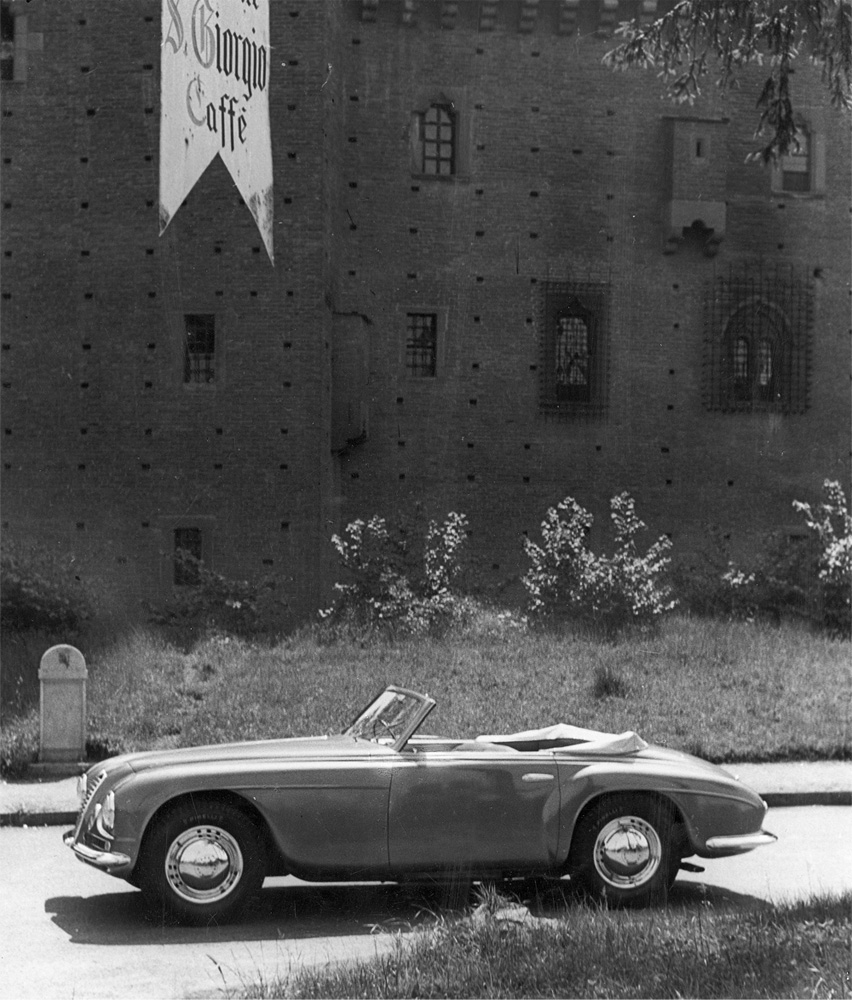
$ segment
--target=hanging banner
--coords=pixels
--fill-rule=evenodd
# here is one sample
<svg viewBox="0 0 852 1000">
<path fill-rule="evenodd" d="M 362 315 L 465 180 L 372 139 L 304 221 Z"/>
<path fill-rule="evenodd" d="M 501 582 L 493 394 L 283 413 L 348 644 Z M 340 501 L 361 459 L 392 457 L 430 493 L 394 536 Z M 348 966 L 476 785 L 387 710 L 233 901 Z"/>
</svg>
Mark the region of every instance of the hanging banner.
<svg viewBox="0 0 852 1000">
<path fill-rule="evenodd" d="M 269 0 L 162 0 L 160 166 L 160 235 L 213 158 L 220 155 L 257 224 L 269 256 L 274 263 L 273 232 L 273 185 L 269 114 Z"/>
</svg>

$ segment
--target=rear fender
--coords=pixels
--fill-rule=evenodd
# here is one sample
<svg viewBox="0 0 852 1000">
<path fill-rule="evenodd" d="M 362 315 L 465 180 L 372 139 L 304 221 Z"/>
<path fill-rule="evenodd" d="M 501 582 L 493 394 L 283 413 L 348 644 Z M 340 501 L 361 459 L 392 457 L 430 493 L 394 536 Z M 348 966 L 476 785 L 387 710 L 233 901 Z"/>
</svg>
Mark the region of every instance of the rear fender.
<svg viewBox="0 0 852 1000">
<path fill-rule="evenodd" d="M 569 857 L 574 830 L 581 815 L 598 799 L 621 794 L 641 794 L 654 796 L 670 805 L 682 841 L 678 849 L 682 857 L 706 852 L 706 840 L 712 836 L 748 833 L 759 829 L 764 809 L 762 802 L 754 793 L 720 771 L 720 779 L 716 781 L 702 776 L 678 775 L 640 761 L 626 761 L 618 763 L 604 762 L 587 765 L 558 762 L 562 799 L 558 853 L 560 863 L 564 865 Z"/>
</svg>

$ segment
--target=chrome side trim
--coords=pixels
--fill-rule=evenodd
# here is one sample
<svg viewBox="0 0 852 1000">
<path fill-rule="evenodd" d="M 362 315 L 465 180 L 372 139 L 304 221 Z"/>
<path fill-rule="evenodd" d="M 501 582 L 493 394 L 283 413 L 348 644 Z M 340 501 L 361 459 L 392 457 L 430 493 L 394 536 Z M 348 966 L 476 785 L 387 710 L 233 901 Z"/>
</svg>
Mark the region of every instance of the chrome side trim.
<svg viewBox="0 0 852 1000">
<path fill-rule="evenodd" d="M 706 847 L 710 850 L 720 850 L 745 852 L 761 846 L 769 845 L 777 841 L 777 836 L 764 830 L 754 834 L 727 836 L 718 836 L 709 838 L 706 843 Z"/>
<path fill-rule="evenodd" d="M 523 782 L 542 782 L 555 780 L 555 776 L 551 774 L 545 773 L 530 772 L 522 775 L 521 780 Z"/>
<path fill-rule="evenodd" d="M 67 847 L 71 848 L 80 860 L 99 868 L 108 871 L 112 869 L 128 867 L 131 861 L 129 856 L 121 853 L 105 852 L 97 851 L 82 843 L 75 842 L 75 831 L 68 831 L 63 837 L 63 842 Z"/>
</svg>

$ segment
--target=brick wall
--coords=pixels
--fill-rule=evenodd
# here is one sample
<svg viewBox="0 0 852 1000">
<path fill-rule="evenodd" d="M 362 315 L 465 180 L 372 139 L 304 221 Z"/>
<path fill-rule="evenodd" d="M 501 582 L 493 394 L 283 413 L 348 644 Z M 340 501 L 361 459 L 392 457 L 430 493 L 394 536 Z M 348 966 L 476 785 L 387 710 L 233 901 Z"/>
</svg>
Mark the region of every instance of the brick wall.
<svg viewBox="0 0 852 1000">
<path fill-rule="evenodd" d="M 404 23 L 401 5 L 381 3 L 374 22 L 360 20 L 361 4 L 349 6 L 352 43 L 344 70 L 347 95 L 344 206 L 358 228 L 341 229 L 339 308 L 365 312 L 373 322 L 369 441 L 343 458 L 344 515 L 402 511 L 421 499 L 431 513 L 464 510 L 472 521 L 474 547 L 493 583 L 504 581 L 522 566 L 521 533 L 535 534 L 545 509 L 569 493 L 605 519 L 611 494 L 629 489 L 655 533 L 669 532 L 680 549 L 700 542 L 705 522 L 719 523 L 739 546 L 751 546 L 765 529 L 797 525 L 792 499 L 814 496 L 826 476 L 849 479 L 849 124 L 827 106 L 816 72 L 804 64 L 797 72 L 797 101 L 827 142 L 828 188 L 824 198 L 772 196 L 768 171 L 744 161 L 753 144 L 756 74 L 728 98 L 715 93 L 688 110 L 665 103 L 653 74 L 613 74 L 599 64 L 612 41 L 595 36 L 594 5 L 582 5 L 575 34 L 559 36 L 557 5 L 541 4 L 534 33 L 518 32 L 522 5 L 500 5 L 493 31 L 481 31 L 474 5 L 460 5 L 454 29 L 441 28 L 441 5 L 418 5 L 416 23 Z M 803 415 L 708 412 L 703 403 L 705 291 L 714 278 L 756 264 L 786 263 L 814 287 L 810 406 Z M 536 306 L 543 281 L 605 282 L 609 286 L 610 342 L 608 407 L 601 418 L 547 416 L 540 409 L 541 332 Z M 666 119 L 674 114 L 725 122 L 713 126 L 708 183 L 691 195 L 726 200 L 726 235 L 713 258 L 692 238 L 666 256 L 664 219 L 672 166 Z M 430 100 L 453 100 L 462 123 L 467 173 L 451 182 L 411 176 L 408 116 Z M 403 359 L 406 309 L 433 306 L 446 323 L 436 379 L 407 378 Z M 675 197 L 689 197 L 690 179 L 680 171 Z"/>
<path fill-rule="evenodd" d="M 157 238 L 159 3 L 154 0 L 36 0 L 27 7 L 28 30 L 42 41 L 29 52 L 26 83 L 3 83 L 3 523 L 8 535 L 44 540 L 67 549 L 125 606 L 170 588 L 173 527 L 201 525 L 213 567 L 230 575 L 280 574 L 296 613 L 308 613 L 324 599 L 333 570 L 329 534 L 351 516 L 409 511 L 417 500 L 434 516 L 456 508 L 471 518 L 473 548 L 490 583 L 500 587 L 522 569 L 521 534 L 535 535 L 545 509 L 569 493 L 604 519 L 611 495 L 629 489 L 654 533 L 669 532 L 679 548 L 695 545 L 706 522 L 719 524 L 746 547 L 766 528 L 798 524 L 791 500 L 814 498 L 825 476 L 849 480 L 849 124 L 827 105 L 816 72 L 804 63 L 796 73 L 797 101 L 826 146 L 827 188 L 823 198 L 773 195 L 767 171 L 745 162 L 755 121 L 753 76 L 727 98 L 713 91 L 687 115 L 715 122 L 708 168 L 713 198 L 724 185 L 725 236 L 709 257 L 697 233 L 666 254 L 666 214 L 674 177 L 668 118 L 687 113 L 663 101 L 654 75 L 604 70 L 601 5 L 273 1 L 270 105 L 275 178 L 276 266 L 271 268 L 250 215 L 221 162 L 213 162 L 161 238 Z M 715 278 L 778 263 L 812 288 L 808 406 L 803 414 L 717 412 L 706 408 L 706 292 Z M 543 410 L 543 287 L 587 284 L 607 291 L 606 405 L 601 413 Z M 331 456 L 333 316 L 368 345 L 367 439 Z M 436 102 L 453 106 L 459 124 L 458 176 L 441 181 L 412 174 L 411 116 Z M 214 386 L 183 385 L 182 317 L 186 312 L 216 314 L 218 357 Z M 406 313 L 435 313 L 438 333 L 436 378 L 409 377 L 405 361 Z"/>
<path fill-rule="evenodd" d="M 73 551 L 106 592 L 126 604 L 170 589 L 174 526 L 198 525 L 205 533 L 205 553 L 216 570 L 239 577 L 275 573 L 284 577 L 295 612 L 310 611 L 320 601 L 322 540 L 327 536 L 332 473 L 328 441 L 330 311 L 327 303 L 329 230 L 325 210 L 324 82 L 328 39 L 324 3 L 273 3 L 271 29 L 276 56 L 270 94 L 275 172 L 276 268 L 271 266 L 250 214 L 220 160 L 212 162 L 163 236 L 157 237 L 160 4 L 152 0 L 72 1 L 29 5 L 29 29 L 43 32 L 43 52 L 30 57 L 26 84 L 3 85 L 3 245 L 4 523 L 8 535 L 43 540 Z M 216 376 L 213 385 L 183 384 L 183 314 L 212 312 L 216 318 Z"/>
</svg>

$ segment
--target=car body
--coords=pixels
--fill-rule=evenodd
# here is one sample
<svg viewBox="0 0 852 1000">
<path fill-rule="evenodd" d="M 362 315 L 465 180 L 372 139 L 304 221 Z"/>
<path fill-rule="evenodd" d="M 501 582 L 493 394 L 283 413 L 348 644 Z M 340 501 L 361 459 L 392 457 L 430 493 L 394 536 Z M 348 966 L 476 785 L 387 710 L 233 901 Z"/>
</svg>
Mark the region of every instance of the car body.
<svg viewBox="0 0 852 1000">
<path fill-rule="evenodd" d="M 743 852 L 776 839 L 761 829 L 767 806 L 755 793 L 721 768 L 683 753 L 647 744 L 634 733 L 615 735 L 558 725 L 531 731 L 464 739 L 416 735 L 435 703 L 429 696 L 391 685 L 374 699 L 341 735 L 261 741 L 129 754 L 95 764 L 81 779 L 81 805 L 75 828 L 64 839 L 81 860 L 139 886 L 162 910 L 188 922 L 232 918 L 259 889 L 265 876 L 289 873 L 310 881 L 501 879 L 525 876 L 569 876 L 592 894 L 615 904 L 647 903 L 664 897 L 686 857 L 716 858 Z"/>
</svg>

